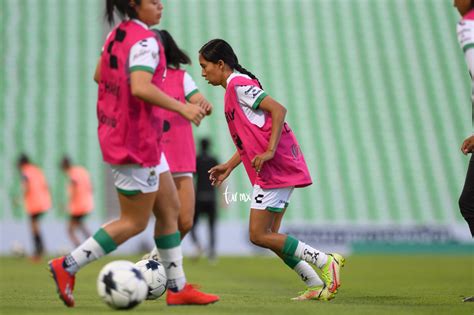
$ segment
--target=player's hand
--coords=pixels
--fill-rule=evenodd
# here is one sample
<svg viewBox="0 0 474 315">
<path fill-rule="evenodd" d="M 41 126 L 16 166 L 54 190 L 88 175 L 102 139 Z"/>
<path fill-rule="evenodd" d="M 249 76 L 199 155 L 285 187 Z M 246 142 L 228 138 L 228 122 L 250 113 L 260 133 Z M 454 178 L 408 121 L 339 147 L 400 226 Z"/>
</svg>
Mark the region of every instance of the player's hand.
<svg viewBox="0 0 474 315">
<path fill-rule="evenodd" d="M 474 135 L 471 136 L 464 140 L 463 145 L 462 143 L 461 149 L 462 153 L 466 155 L 469 153 L 473 153 L 474 151 Z"/>
<path fill-rule="evenodd" d="M 252 166 L 256 171 L 257 173 L 260 172 L 263 166 L 264 162 L 265 162 L 272 159 L 274 156 L 274 151 L 267 151 L 254 157 L 252 161 L 251 160 Z"/>
<path fill-rule="evenodd" d="M 208 172 L 210 174 L 209 177 L 212 186 L 220 186 L 225 179 L 229 176 L 232 171 L 232 168 L 225 163 L 226 164 L 220 164 L 215 166 L 211 168 Z"/>
<path fill-rule="evenodd" d="M 200 107 L 205 110 L 206 114 L 206 115 L 210 115 L 212 113 L 213 107 L 211 103 L 204 98 L 203 98 L 196 104 Z"/>
<path fill-rule="evenodd" d="M 197 126 L 199 126 L 201 121 L 205 116 L 206 114 L 205 110 L 200 107 L 200 106 L 190 103 L 186 103 L 186 106 L 182 106 L 181 109 L 180 113 L 183 117 L 192 122 Z"/>
</svg>

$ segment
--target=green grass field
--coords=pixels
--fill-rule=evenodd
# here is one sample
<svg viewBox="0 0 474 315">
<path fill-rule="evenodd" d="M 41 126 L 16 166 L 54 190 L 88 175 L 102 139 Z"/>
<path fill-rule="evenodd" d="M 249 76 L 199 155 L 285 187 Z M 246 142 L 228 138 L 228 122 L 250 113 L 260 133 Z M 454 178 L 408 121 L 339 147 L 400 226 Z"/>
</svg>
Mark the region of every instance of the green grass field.
<svg viewBox="0 0 474 315">
<path fill-rule="evenodd" d="M 168 307 L 162 298 L 156 301 L 146 301 L 129 312 L 135 314 L 286 314 L 294 315 L 311 314 L 474 314 L 474 303 L 463 303 L 461 298 L 467 295 L 474 295 L 474 256 L 436 255 L 425 256 L 419 255 L 361 255 L 348 257 L 347 262 L 342 274 L 342 286 L 336 298 L 329 302 L 310 301 L 296 302 L 289 300 L 303 287 L 297 276 L 276 258 L 262 257 L 250 257 L 246 258 L 222 257 L 216 266 L 211 266 L 204 260 L 196 262 L 185 260 L 185 268 L 189 282 L 200 283 L 204 291 L 219 294 L 222 300 L 214 305 L 202 306 Z M 117 311 L 111 309 L 99 300 L 96 290 L 96 278 L 99 271 L 109 260 L 119 259 L 138 260 L 137 256 L 129 257 L 108 257 L 85 268 L 77 276 L 75 293 L 76 307 L 68 310 L 57 297 L 53 283 L 46 268 L 46 262 L 34 264 L 25 259 L 1 257 L 0 262 L 0 314 L 116 314 Z"/>
</svg>

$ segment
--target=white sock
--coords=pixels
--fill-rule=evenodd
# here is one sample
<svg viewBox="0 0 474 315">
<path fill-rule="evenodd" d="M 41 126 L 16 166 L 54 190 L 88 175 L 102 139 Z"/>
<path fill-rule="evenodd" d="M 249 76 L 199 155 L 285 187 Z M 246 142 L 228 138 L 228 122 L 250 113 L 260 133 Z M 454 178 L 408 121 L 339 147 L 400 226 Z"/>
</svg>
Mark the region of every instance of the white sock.
<svg viewBox="0 0 474 315">
<path fill-rule="evenodd" d="M 162 249 L 158 248 L 158 253 L 161 258 L 160 262 L 164 265 L 166 273 L 168 279 L 167 284 L 168 288 L 176 292 L 181 291 L 184 287 L 186 283 L 186 280 L 182 264 L 183 258 L 181 246 L 168 249 Z"/>
<path fill-rule="evenodd" d="M 313 287 L 323 285 L 323 282 L 312 267 L 305 261 L 301 260 L 294 268 L 294 271 L 298 274 L 308 287 Z"/>
<path fill-rule="evenodd" d="M 68 255 L 66 256 L 64 264 L 65 269 L 71 274 L 73 275 L 81 268 L 91 262 L 96 260 L 101 257 L 105 255 L 105 251 L 93 237 L 89 237 L 85 242 L 75 249 Z"/>
<path fill-rule="evenodd" d="M 299 241 L 297 247 L 295 251 L 295 256 L 307 262 L 311 263 L 315 265 L 319 268 L 321 268 L 326 264 L 327 260 L 327 256 L 325 253 L 311 247 L 303 242 Z"/>
</svg>

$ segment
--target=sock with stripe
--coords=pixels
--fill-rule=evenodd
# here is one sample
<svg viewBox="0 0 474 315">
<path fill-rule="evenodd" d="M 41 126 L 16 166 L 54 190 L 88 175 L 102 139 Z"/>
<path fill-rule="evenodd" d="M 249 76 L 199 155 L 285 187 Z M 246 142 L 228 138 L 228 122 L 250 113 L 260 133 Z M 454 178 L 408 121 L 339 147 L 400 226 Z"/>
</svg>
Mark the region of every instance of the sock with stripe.
<svg viewBox="0 0 474 315">
<path fill-rule="evenodd" d="M 300 241 L 289 235 L 288 235 L 283 248 L 282 253 L 288 256 L 293 256 L 300 259 L 317 266 L 318 268 L 322 268 L 326 264 L 327 260 L 327 256 L 325 253 L 318 250 Z"/>
<path fill-rule="evenodd" d="M 298 259 L 293 256 L 286 256 L 283 260 L 287 266 L 296 272 L 305 283 L 309 287 L 313 287 L 323 285 L 323 282 L 312 267 L 305 261 Z"/>
<path fill-rule="evenodd" d="M 105 255 L 111 252 L 117 248 L 117 246 L 115 242 L 107 232 L 102 228 L 101 228 L 91 237 L 87 239 L 87 240 L 65 257 L 64 263 L 64 267 L 69 273 L 73 275 L 81 268 L 91 262 L 96 260 Z"/>
<path fill-rule="evenodd" d="M 166 273 L 168 279 L 167 284 L 168 289 L 174 292 L 182 291 L 186 283 L 186 280 L 182 264 L 183 260 L 180 232 L 178 230 L 176 233 L 165 235 L 155 236 L 155 242 L 161 260 L 160 262 L 164 265 Z"/>
</svg>

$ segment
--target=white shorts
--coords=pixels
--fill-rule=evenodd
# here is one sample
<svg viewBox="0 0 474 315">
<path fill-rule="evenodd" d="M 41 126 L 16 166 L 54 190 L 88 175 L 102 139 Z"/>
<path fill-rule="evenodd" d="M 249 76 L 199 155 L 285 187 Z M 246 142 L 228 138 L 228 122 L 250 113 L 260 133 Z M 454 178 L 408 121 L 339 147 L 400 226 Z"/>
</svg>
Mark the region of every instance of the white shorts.
<svg viewBox="0 0 474 315">
<path fill-rule="evenodd" d="M 251 208 L 256 209 L 267 210 L 275 212 L 281 212 L 288 206 L 290 198 L 295 187 L 289 187 L 269 189 L 263 189 L 258 185 L 254 185 L 253 190 L 251 202 Z"/>
<path fill-rule="evenodd" d="M 112 172 L 114 179 L 114 184 L 118 192 L 125 195 L 135 195 L 139 193 L 149 193 L 158 191 L 159 187 L 159 175 L 169 170 L 168 163 L 163 153 L 161 157 L 161 162 L 158 166 L 144 167 L 135 164 L 123 165 L 111 165 Z"/>
<path fill-rule="evenodd" d="M 191 172 L 174 172 L 176 173 L 172 173 L 172 177 L 174 178 L 183 177 L 189 177 L 193 178 L 193 173 Z"/>
</svg>

